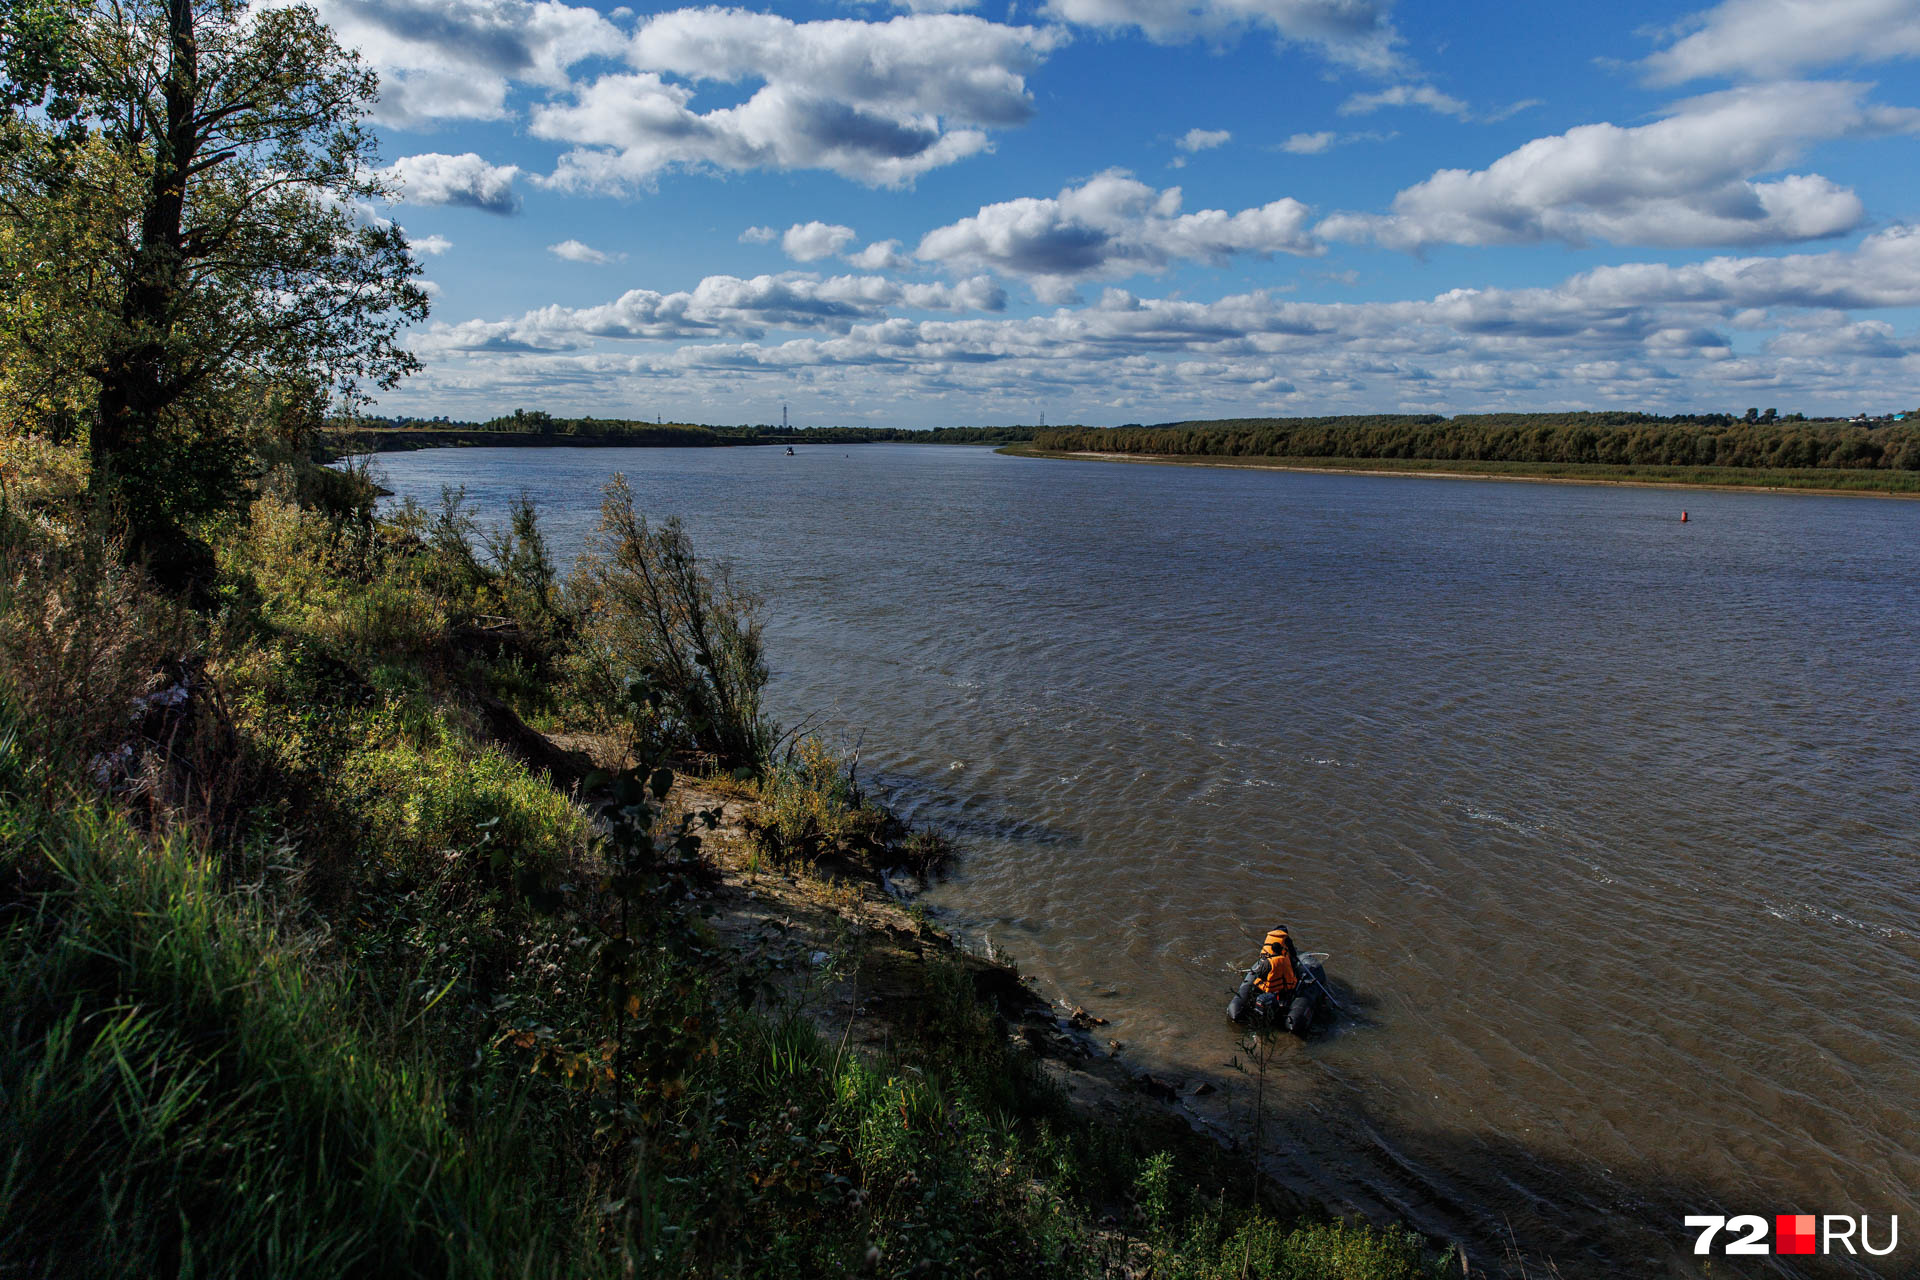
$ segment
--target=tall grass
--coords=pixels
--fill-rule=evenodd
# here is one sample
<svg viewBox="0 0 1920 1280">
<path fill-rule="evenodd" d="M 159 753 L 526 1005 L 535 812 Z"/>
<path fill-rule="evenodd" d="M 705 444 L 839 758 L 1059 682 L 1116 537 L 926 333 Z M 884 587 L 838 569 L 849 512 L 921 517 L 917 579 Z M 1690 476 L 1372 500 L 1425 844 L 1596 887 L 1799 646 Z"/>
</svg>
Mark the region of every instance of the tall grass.
<svg viewBox="0 0 1920 1280">
<path fill-rule="evenodd" d="M 34 724 L 39 742 L 79 765 L 124 740 L 137 699 L 162 684 L 161 663 L 180 651 L 189 629 L 185 611 L 153 588 L 138 568 L 126 566 L 117 549 L 85 527 L 85 514 L 65 505 L 51 510 L 19 495 L 17 483 L 0 495 L 0 687 L 9 690 L 19 712 Z"/>
<path fill-rule="evenodd" d="M 760 816 L 751 826 L 757 845 L 777 861 L 815 862 L 825 855 L 854 853 L 875 846 L 884 838 L 891 820 L 885 811 L 867 802 L 855 786 L 848 763 L 816 736 L 802 738 L 780 761 L 764 771 L 758 790 Z"/>
<path fill-rule="evenodd" d="M 390 1036 L 378 1045 L 339 981 L 315 975 L 313 944 L 253 891 L 223 887 L 218 864 L 181 837 L 144 838 L 119 817 L 86 803 L 42 804 L 11 712 L 0 719 L 0 866 L 12 886 L 39 881 L 45 889 L 8 919 L 0 939 L 0 1159 L 0 1270 L 23 1275 L 102 1276 L 183 1274 L 492 1276 L 579 1273 L 564 1223 L 539 1209 L 540 1190 L 520 1176 L 530 1159 L 513 1137 L 511 1109 L 455 1123 L 443 1080 Z"/>
</svg>

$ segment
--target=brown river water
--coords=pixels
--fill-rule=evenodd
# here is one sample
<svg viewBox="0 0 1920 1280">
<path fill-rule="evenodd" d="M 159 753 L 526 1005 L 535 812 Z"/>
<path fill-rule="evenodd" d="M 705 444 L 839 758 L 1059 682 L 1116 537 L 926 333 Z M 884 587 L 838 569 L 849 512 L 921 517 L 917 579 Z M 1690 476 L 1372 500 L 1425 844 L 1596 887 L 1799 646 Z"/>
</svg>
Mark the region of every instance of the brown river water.
<svg viewBox="0 0 1920 1280">
<path fill-rule="evenodd" d="M 1891 500 L 1051 462 L 958 447 L 805 447 L 783 450 L 466 449 L 383 457 L 388 487 L 426 501 L 459 484 L 491 519 L 520 491 L 539 501 L 555 546 L 569 556 L 591 526 L 605 477 L 624 470 L 648 514 L 684 516 L 702 554 L 725 556 L 764 595 L 776 714 L 789 723 L 811 713 L 860 755 L 863 781 L 962 842 L 962 864 L 925 899 L 974 946 L 1011 954 L 1047 993 L 1107 1017 L 1127 1059 L 1185 1085 L 1195 1122 L 1245 1136 L 1255 1084 L 1223 1005 L 1266 928 L 1279 921 L 1327 962 L 1345 1009 L 1319 1037 L 1283 1043 L 1268 1072 L 1265 1149 L 1276 1177 L 1337 1207 L 1402 1218 L 1463 1243 L 1479 1267 L 1514 1249 L 1569 1276 L 1693 1274 L 1688 1213 L 1870 1213 L 1877 1245 L 1898 1213 L 1901 1245 L 1877 1261 L 1715 1260 L 1712 1274 L 1920 1274 L 1920 667 L 1920 504 Z"/>
</svg>

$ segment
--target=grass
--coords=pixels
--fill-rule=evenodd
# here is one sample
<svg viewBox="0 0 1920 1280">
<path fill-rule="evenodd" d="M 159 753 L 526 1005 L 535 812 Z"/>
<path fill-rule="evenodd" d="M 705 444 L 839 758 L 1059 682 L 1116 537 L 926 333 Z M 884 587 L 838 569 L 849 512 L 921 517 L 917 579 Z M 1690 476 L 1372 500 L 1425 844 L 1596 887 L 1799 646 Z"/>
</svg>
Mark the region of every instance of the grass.
<svg viewBox="0 0 1920 1280">
<path fill-rule="evenodd" d="M 1717 488 L 1784 490 L 1911 496 L 1920 495 L 1920 472 L 1880 469 L 1780 469 L 1539 463 L 1437 459 L 1150 455 L 1115 455 L 1112 459 L 1174 465 L 1427 475 L 1461 475 L 1503 479 Z M 998 451 L 1016 456 L 1063 459 L 1085 458 L 1089 455 L 1050 452 L 1013 444 Z"/>
<path fill-rule="evenodd" d="M 346 984 L 316 972 L 315 940 L 285 918 L 261 889 L 224 886 L 222 865 L 183 837 L 143 837 L 120 815 L 77 799 L 43 806 L 15 723 L 0 729 L 0 853 L 10 883 L 37 882 L 39 891 L 10 915 L 0 946 L 0 1077 L 5 1157 L 0 1179 L 0 1271 L 77 1276 L 220 1274 L 558 1275 L 567 1227 L 539 1211 L 508 1106 L 482 1116 L 455 1117 L 446 1084 L 389 1029 L 366 1021 Z"/>
</svg>

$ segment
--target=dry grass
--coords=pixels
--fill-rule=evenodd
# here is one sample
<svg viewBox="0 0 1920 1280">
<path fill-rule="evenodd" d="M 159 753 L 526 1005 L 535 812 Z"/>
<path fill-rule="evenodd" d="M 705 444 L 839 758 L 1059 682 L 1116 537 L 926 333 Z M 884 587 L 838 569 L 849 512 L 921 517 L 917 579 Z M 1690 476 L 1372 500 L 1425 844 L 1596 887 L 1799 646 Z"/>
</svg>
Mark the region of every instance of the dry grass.
<svg viewBox="0 0 1920 1280">
<path fill-rule="evenodd" d="M 0 509 L 0 681 L 46 747 L 70 763 L 111 772 L 114 758 L 136 736 L 145 709 L 142 700 L 161 691 L 177 674 L 192 630 L 181 607 L 154 590 L 139 569 L 124 566 L 112 545 L 46 536 L 45 525 Z"/>
</svg>

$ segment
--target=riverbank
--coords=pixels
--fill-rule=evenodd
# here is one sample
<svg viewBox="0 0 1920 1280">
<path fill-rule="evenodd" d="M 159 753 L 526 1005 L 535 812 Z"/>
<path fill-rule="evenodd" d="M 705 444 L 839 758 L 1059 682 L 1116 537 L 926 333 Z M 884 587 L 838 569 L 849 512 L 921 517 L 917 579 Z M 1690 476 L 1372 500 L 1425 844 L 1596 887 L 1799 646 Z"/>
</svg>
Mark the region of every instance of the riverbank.
<svg viewBox="0 0 1920 1280">
<path fill-rule="evenodd" d="M 1009 456 L 1060 460 L 1082 460 L 1239 469 L 1259 469 L 1309 473 L 1404 476 L 1410 478 L 1492 480 L 1544 483 L 1754 492 L 1795 492 L 1868 497 L 1920 498 L 1920 472 L 1806 469 L 1778 470 L 1455 461 L 1404 459 L 1213 457 L 1085 451 L 1051 451 L 1013 443 L 996 450 Z"/>
<path fill-rule="evenodd" d="M 806 1016 L 824 1038 L 880 1058 L 912 1037 L 914 1024 L 944 970 L 958 973 L 1017 1058 L 1030 1062 L 1088 1124 L 1119 1124 L 1154 1148 L 1179 1150 L 1183 1164 L 1236 1179 L 1249 1171 L 1252 1157 L 1237 1135 L 1211 1131 L 1182 1101 L 1196 1088 L 1209 1095 L 1214 1086 L 1154 1075 L 1132 1063 L 1123 1046 L 1100 1032 L 1109 1022 L 1095 1010 L 1051 1002 L 1037 993 L 1014 959 L 967 950 L 914 899 L 944 869 L 951 850 L 943 839 L 916 840 L 912 828 L 862 799 L 886 835 L 881 842 L 807 858 L 775 856 L 766 834 L 779 820 L 758 783 L 692 768 L 676 768 L 661 810 L 664 825 L 701 830 L 700 856 L 717 874 L 703 886 L 713 907 L 707 920 L 725 955 L 758 957 L 774 977 L 774 1001 Z M 616 739 L 597 733 L 542 734 L 502 710 L 495 710 L 496 742 L 571 791 L 596 776 L 610 777 L 629 764 Z M 1328 1209 L 1263 1180 L 1256 1193 L 1272 1210 L 1293 1217 L 1332 1218 Z"/>
</svg>

